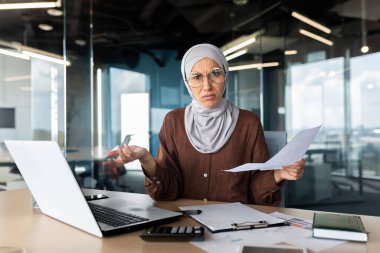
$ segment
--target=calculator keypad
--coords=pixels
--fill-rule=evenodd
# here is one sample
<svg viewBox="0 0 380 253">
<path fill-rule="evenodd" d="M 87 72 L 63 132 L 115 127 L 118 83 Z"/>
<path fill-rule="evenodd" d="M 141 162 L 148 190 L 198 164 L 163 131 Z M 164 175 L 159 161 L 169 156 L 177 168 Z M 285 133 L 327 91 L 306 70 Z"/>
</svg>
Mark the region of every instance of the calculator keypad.
<svg viewBox="0 0 380 253">
<path fill-rule="evenodd" d="M 141 238 L 148 241 L 158 240 L 165 241 L 175 241 L 204 240 L 204 227 L 183 226 L 175 227 L 166 227 L 154 227 L 147 230 L 144 233 L 140 235 Z"/>
</svg>

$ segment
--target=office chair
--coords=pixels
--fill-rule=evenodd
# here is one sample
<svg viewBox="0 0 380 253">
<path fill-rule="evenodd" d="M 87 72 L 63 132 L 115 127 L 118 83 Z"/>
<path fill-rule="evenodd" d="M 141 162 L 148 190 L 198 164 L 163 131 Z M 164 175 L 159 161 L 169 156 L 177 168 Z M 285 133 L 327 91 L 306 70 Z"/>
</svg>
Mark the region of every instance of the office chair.
<svg viewBox="0 0 380 253">
<path fill-rule="evenodd" d="M 270 155 L 271 158 L 273 156 L 278 152 L 286 145 L 287 141 L 287 135 L 285 131 L 264 131 L 265 140 L 267 144 Z M 280 207 L 285 207 L 286 205 L 286 199 L 285 201 L 286 195 L 286 184 L 284 184 L 281 190 L 281 198 Z"/>
</svg>

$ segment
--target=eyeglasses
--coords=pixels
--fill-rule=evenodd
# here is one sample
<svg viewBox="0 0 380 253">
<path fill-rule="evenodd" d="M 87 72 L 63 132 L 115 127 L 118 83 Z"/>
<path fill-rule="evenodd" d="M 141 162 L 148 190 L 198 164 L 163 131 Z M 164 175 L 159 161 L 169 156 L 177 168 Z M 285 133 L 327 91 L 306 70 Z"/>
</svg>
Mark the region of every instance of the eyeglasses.
<svg viewBox="0 0 380 253">
<path fill-rule="evenodd" d="M 212 83 L 219 84 L 224 83 L 225 79 L 225 75 L 223 70 L 219 68 L 213 68 L 207 76 L 207 77 Z M 187 80 L 190 87 L 194 88 L 198 88 L 202 86 L 203 86 L 203 81 L 204 77 L 202 74 L 195 72 L 194 72 L 190 74 L 190 78 Z"/>
</svg>

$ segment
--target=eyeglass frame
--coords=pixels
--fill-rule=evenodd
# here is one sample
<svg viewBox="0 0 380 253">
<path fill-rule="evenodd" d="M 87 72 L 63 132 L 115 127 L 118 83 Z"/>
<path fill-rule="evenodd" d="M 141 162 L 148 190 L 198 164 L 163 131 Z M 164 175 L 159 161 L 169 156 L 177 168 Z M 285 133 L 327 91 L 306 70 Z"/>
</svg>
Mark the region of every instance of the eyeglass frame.
<svg viewBox="0 0 380 253">
<path fill-rule="evenodd" d="M 217 67 L 212 69 L 211 70 L 208 75 L 206 75 L 209 81 L 210 79 L 211 83 L 221 84 L 221 83 L 225 83 L 226 73 L 223 69 L 224 68 Z M 220 70 L 223 75 L 224 79 L 224 81 L 220 83 L 217 83 L 213 80 L 212 79 L 210 76 L 210 74 L 211 74 L 213 70 Z M 204 86 L 203 81 L 204 75 L 201 75 L 201 85 L 197 86 L 191 86 L 190 83 L 191 80 L 190 79 L 186 79 L 187 83 L 188 83 L 189 87 L 193 88 L 197 88 L 202 87 Z M 191 76 L 191 73 L 190 74 Z"/>
</svg>

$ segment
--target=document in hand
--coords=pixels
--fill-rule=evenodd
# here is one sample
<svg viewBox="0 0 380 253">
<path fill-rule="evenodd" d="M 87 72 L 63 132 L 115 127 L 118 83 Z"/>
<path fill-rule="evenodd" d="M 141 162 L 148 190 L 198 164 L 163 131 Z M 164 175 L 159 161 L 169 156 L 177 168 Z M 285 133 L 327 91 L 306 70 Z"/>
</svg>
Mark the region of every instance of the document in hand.
<svg viewBox="0 0 380 253">
<path fill-rule="evenodd" d="M 311 143 L 314 138 L 318 132 L 321 126 L 321 125 L 316 127 L 304 130 L 300 132 L 284 147 L 275 155 L 265 163 L 247 163 L 242 165 L 225 171 L 230 172 L 238 172 L 254 170 L 267 170 L 280 169 L 284 166 L 290 165 L 299 160 L 303 158 Z"/>
<path fill-rule="evenodd" d="M 322 238 L 335 239 L 355 241 L 364 242 L 368 242 L 368 236 L 366 232 L 360 216 L 354 215 L 349 215 L 333 213 L 314 213 L 313 224 L 313 237 Z"/>
<path fill-rule="evenodd" d="M 201 214 L 191 215 L 191 217 L 199 222 L 209 229 L 212 233 L 223 232 L 246 229 L 251 229 L 278 226 L 283 226 L 288 224 L 284 220 L 277 218 L 240 203 L 227 203 L 223 204 L 216 204 L 192 206 L 186 206 L 178 207 L 182 210 L 201 210 Z"/>
</svg>

